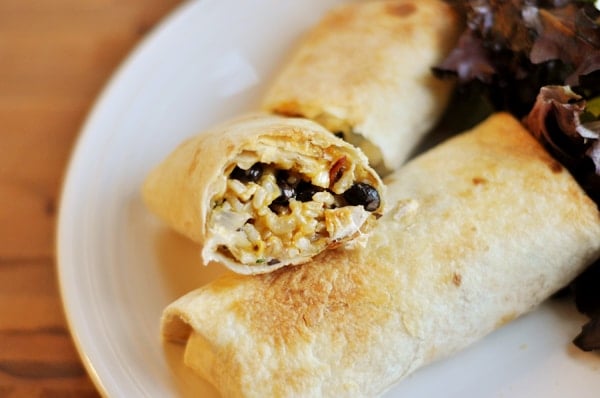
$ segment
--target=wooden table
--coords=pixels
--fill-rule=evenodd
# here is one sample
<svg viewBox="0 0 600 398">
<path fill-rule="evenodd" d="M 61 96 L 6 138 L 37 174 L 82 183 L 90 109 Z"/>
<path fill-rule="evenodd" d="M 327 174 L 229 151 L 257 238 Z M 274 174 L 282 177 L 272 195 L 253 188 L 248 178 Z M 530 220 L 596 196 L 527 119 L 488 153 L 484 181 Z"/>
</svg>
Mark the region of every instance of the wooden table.
<svg viewBox="0 0 600 398">
<path fill-rule="evenodd" d="M 95 98 L 111 74 L 128 53 L 152 27 L 183 0 L 0 0 L 0 397 L 97 397 L 98 393 L 86 373 L 73 344 L 64 316 L 56 277 L 54 235 L 62 177 L 80 127 Z"/>
</svg>

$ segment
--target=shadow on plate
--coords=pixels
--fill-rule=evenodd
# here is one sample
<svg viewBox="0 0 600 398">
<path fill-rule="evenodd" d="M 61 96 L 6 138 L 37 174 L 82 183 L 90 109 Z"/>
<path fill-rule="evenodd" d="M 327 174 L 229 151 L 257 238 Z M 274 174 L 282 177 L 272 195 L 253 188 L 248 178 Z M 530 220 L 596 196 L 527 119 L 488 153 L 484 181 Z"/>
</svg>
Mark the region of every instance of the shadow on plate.
<svg viewBox="0 0 600 398">
<path fill-rule="evenodd" d="M 173 378 L 179 397 L 184 398 L 195 398 L 199 397 L 206 398 L 217 398 L 220 396 L 217 390 L 211 384 L 194 373 L 191 369 L 184 365 L 183 361 L 184 345 L 166 342 L 163 342 L 163 350 L 168 366 L 172 373 Z"/>
<path fill-rule="evenodd" d="M 231 272 L 219 263 L 211 263 L 205 266 L 203 263 L 200 255 L 201 247 L 195 243 L 165 227 L 159 231 L 156 237 L 155 244 L 156 255 L 160 272 L 169 296 L 175 299 L 210 282 L 227 273 Z"/>
<path fill-rule="evenodd" d="M 166 294 L 173 300 L 214 280 L 230 271 L 218 263 L 212 263 L 206 266 L 202 262 L 200 255 L 201 247 L 193 242 L 167 228 L 160 228 L 156 236 L 154 244 L 160 273 L 166 289 Z M 180 397 L 187 398 L 197 397 L 210 398 L 216 398 L 220 396 L 211 384 L 197 375 L 183 363 L 184 345 L 163 341 L 162 345 L 165 358 L 171 373 L 173 383 Z"/>
</svg>

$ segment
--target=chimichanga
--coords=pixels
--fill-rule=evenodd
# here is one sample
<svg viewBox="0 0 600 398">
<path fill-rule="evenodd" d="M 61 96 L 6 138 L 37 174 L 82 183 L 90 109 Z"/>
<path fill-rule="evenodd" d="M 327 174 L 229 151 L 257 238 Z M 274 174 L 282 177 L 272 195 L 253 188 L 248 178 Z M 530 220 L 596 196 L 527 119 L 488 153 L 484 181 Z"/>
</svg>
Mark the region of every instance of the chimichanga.
<svg viewBox="0 0 600 398">
<path fill-rule="evenodd" d="M 384 187 L 378 175 L 368 166 L 368 160 L 362 152 L 312 121 L 261 114 L 251 114 L 229 121 L 184 142 L 150 173 L 143 186 L 143 197 L 148 207 L 177 231 L 203 245 L 202 254 L 205 263 L 215 259 L 238 273 L 251 274 L 270 272 L 286 265 L 303 263 L 324 250 L 353 241 L 367 232 L 383 210 L 382 196 Z"/>
<path fill-rule="evenodd" d="M 366 397 L 378 395 L 419 367 L 453 353 L 531 309 L 569 281 L 600 254 L 600 215 L 595 204 L 588 198 L 568 172 L 552 159 L 516 120 L 507 114 L 494 115 L 471 131 L 451 139 L 407 164 L 390 178 L 386 200 L 390 208 L 378 222 L 365 245 L 349 250 L 329 250 L 307 264 L 253 277 L 231 275 L 215 281 L 173 302 L 163 313 L 162 332 L 166 340 L 186 342 L 184 362 L 216 386 L 224 397 Z"/>
<path fill-rule="evenodd" d="M 450 6 L 442 0 L 386 0 L 351 2 L 330 11 L 307 35 L 274 81 L 263 100 L 263 109 L 285 115 L 308 117 L 316 121 L 364 151 L 375 168 L 382 173 L 399 167 L 425 134 L 437 121 L 446 107 L 453 85 L 451 81 L 437 79 L 430 70 L 439 63 L 453 47 L 461 30 L 459 18 Z"/>
</svg>

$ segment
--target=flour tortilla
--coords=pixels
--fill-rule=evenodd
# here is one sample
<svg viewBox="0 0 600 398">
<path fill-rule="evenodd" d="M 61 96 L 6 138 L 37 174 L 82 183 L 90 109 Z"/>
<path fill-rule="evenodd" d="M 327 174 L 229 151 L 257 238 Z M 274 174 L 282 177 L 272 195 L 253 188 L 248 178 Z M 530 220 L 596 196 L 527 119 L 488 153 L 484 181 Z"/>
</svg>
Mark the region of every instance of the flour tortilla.
<svg viewBox="0 0 600 398">
<path fill-rule="evenodd" d="M 143 198 L 149 208 L 175 230 L 203 246 L 202 255 L 205 262 L 219 261 L 237 273 L 252 274 L 271 272 L 281 267 L 306 262 L 323 250 L 350 243 L 365 236 L 383 211 L 383 201 L 376 210 L 368 211 L 361 205 L 341 206 L 323 211 L 322 224 L 327 226 L 327 231 L 312 232 L 314 218 L 299 211 L 303 217 L 298 220 L 282 216 L 287 221 L 273 224 L 279 228 L 280 224 L 293 232 L 269 230 L 267 234 L 286 237 L 295 234 L 289 248 L 278 251 L 272 247 L 273 238 L 247 241 L 245 231 L 263 220 L 269 221 L 278 218 L 267 206 L 268 198 L 263 206 L 257 209 L 253 207 L 256 194 L 247 199 L 249 210 L 242 212 L 245 218 L 232 211 L 217 213 L 217 209 L 222 209 L 223 195 L 229 195 L 230 174 L 236 165 L 246 170 L 258 162 L 275 167 L 279 170 L 294 170 L 310 178 L 315 185 L 333 191 L 342 191 L 355 181 L 368 184 L 376 189 L 383 196 L 383 184 L 363 153 L 310 120 L 255 113 L 242 116 L 214 127 L 185 141 L 149 174 L 143 186 Z M 313 244 L 299 250 L 301 243 L 296 243 L 304 233 Z M 336 166 L 342 172 L 339 181 L 333 184 L 331 173 Z M 272 199 L 281 193 L 274 180 L 270 184 Z M 310 204 L 296 202 L 297 207 L 303 209 Z M 277 258 L 267 257 L 274 250 Z M 262 218 L 257 213 L 268 215 Z M 318 233 L 319 240 L 313 237 Z M 307 211 L 318 212 L 312 208 Z"/>
<path fill-rule="evenodd" d="M 184 362 L 216 387 L 224 397 L 309 396 L 346 397 L 366 397 L 378 395 L 416 369 L 464 348 L 490 332 L 532 309 L 569 281 L 600 255 L 600 216 L 597 208 L 563 167 L 550 157 L 517 121 L 507 114 L 496 114 L 469 132 L 450 140 L 407 164 L 389 179 L 387 200 L 390 208 L 376 226 L 363 248 L 328 251 L 306 264 L 255 277 L 226 276 L 182 297 L 166 308 L 161 322 L 164 339 L 186 343 Z"/>
<path fill-rule="evenodd" d="M 453 81 L 439 79 L 433 76 L 431 68 L 439 63 L 455 45 L 462 25 L 453 9 L 442 0 L 387 0 L 352 2 L 333 9 L 305 36 L 275 79 L 263 101 L 263 110 L 286 115 L 306 117 L 317 121 L 333 132 L 344 132 L 345 139 L 364 150 L 375 168 L 382 173 L 398 168 L 424 136 L 435 124 L 445 109 L 453 87 Z"/>
</svg>

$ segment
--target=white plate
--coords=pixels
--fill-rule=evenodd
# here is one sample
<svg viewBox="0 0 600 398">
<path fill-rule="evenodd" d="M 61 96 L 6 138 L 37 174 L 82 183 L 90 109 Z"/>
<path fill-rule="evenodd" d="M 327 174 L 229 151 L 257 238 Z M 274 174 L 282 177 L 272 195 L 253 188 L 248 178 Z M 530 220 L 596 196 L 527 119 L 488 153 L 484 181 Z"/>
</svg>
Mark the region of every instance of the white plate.
<svg viewBox="0 0 600 398">
<path fill-rule="evenodd" d="M 159 334 L 159 317 L 164 306 L 184 293 L 215 277 L 222 269 L 199 267 L 198 248 L 160 226 L 145 210 L 140 200 L 139 188 L 147 171 L 185 137 L 226 118 L 255 108 L 266 84 L 303 31 L 318 20 L 323 11 L 343 0 L 205 0 L 186 3 L 160 26 L 134 53 L 119 71 L 99 100 L 83 130 L 68 171 L 61 203 L 58 237 L 59 274 L 62 294 L 70 326 L 84 363 L 100 391 L 111 397 L 217 396 L 215 390 L 181 365 L 181 348 L 170 344 L 162 345 Z M 575 396 L 579 398 L 596 397 L 600 394 L 600 359 L 596 355 L 580 353 L 568 343 L 578 331 L 583 320 L 568 304 L 552 303 L 513 323 L 457 356 L 420 370 L 386 395 L 390 397 L 554 397 Z"/>
</svg>

